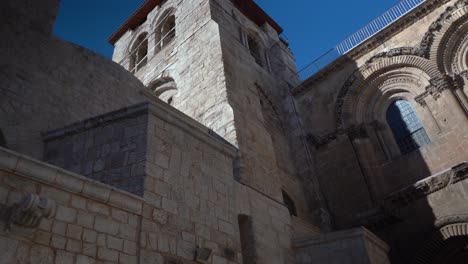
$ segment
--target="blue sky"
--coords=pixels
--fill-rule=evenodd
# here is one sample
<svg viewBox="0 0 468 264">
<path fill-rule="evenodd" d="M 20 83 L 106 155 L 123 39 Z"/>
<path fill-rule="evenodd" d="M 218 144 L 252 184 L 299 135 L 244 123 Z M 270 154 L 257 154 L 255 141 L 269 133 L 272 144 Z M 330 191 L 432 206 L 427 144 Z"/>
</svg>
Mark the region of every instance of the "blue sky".
<svg viewBox="0 0 468 264">
<path fill-rule="evenodd" d="M 290 42 L 290 46 L 296 57 L 298 68 L 303 67 L 333 47 L 347 37 L 399 2 L 399 0 L 327 0 L 323 1 L 311 0 L 290 0 L 286 1 L 272 0 L 256 0 L 258 4 L 283 27 Z M 144 0 L 63 0 L 60 9 L 55 26 L 54 33 L 61 38 L 81 45 L 110 58 L 112 54 L 112 47 L 107 41 L 109 36 L 142 4 Z"/>
</svg>

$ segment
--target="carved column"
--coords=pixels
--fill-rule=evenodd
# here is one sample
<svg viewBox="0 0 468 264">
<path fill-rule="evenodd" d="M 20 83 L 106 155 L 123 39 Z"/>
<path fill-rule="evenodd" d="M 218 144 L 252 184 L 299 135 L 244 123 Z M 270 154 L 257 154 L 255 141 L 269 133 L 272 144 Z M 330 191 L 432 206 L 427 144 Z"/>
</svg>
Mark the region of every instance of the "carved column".
<svg viewBox="0 0 468 264">
<path fill-rule="evenodd" d="M 464 110 L 466 115 L 468 115 L 468 98 L 465 92 L 464 91 L 464 84 L 466 84 L 468 80 L 468 70 L 463 72 L 459 75 L 455 75 L 454 78 L 455 89 L 455 93 L 461 104 Z"/>
</svg>

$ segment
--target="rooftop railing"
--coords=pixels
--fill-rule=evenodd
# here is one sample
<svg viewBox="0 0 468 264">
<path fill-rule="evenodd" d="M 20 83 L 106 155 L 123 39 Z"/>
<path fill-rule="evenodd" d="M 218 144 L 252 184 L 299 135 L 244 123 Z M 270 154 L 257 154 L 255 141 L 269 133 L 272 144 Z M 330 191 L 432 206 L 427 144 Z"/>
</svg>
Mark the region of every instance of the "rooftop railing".
<svg viewBox="0 0 468 264">
<path fill-rule="evenodd" d="M 305 80 L 318 72 L 330 64 L 343 55 L 344 55 L 391 24 L 428 0 L 402 0 L 402 1 L 374 20 L 353 34 L 333 48 L 299 71 L 300 80 Z"/>
</svg>

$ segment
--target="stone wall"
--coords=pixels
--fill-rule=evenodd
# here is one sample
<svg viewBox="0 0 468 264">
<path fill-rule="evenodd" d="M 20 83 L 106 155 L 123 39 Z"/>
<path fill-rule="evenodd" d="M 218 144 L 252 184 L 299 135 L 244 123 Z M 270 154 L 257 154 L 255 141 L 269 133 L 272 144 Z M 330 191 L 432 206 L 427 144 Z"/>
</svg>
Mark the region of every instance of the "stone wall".
<svg viewBox="0 0 468 264">
<path fill-rule="evenodd" d="M 294 59 L 290 50 L 279 38 L 278 33 L 268 24 L 259 26 L 250 20 L 230 1 L 204 1 L 186 2 L 168 1 L 158 6 L 147 15 L 147 20 L 134 29 L 128 30 L 115 44 L 113 60 L 130 69 L 129 57 L 131 48 L 136 39 L 145 32 L 149 35 L 148 62 L 134 74 L 151 89 L 157 89 L 154 85 L 164 78 L 173 79 L 176 89 L 171 104 L 176 108 L 214 131 L 228 141 L 239 147 L 241 154 L 238 164 L 238 180 L 281 202 L 281 189 L 285 191 L 294 199 L 301 217 L 320 223 L 320 210 L 316 209 L 315 204 L 309 205 L 302 189 L 308 189 L 297 176 L 294 162 L 291 158 L 282 99 L 288 91 L 286 81 L 297 82 Z M 175 29 L 176 35 L 175 39 L 160 51 L 156 52 L 154 36 L 159 22 L 169 13 L 175 15 L 176 23 Z M 257 64 L 246 46 L 242 44 L 241 32 L 246 30 L 258 36 L 261 48 L 262 66 Z M 310 207 L 315 210 L 313 218 L 309 212 Z"/>
<path fill-rule="evenodd" d="M 76 45 L 62 41 L 50 35 L 59 3 L 57 0 L 43 1 L 39 7 L 35 1 L 20 1 L 8 0 L 1 3 L 2 14 L 1 19 L 2 26 L 1 31 L 3 38 L 10 41 L 3 41 L 0 45 L 0 55 L 2 62 L 0 69 L 0 91 L 2 95 L 0 99 L 0 128 L 5 136 L 7 147 L 41 159 L 43 153 L 41 133 L 52 128 L 64 126 L 72 122 L 110 111 L 141 101 L 138 90 L 145 89 L 138 80 L 118 65 L 109 61 L 103 57 Z"/>
<path fill-rule="evenodd" d="M 56 205 L 56 213 L 49 219 L 43 218 L 38 228 L 29 228 L 14 224 L 9 232 L 5 231 L 7 215 L 2 214 L 0 221 L 2 226 L 0 230 L 0 246 L 2 253 L 2 263 L 94 263 L 99 261 L 109 263 L 138 263 L 139 229 L 143 205 L 143 200 L 139 197 L 115 189 L 107 185 L 102 184 L 7 150 L 2 148 L 0 152 L 0 204 L 1 208 L 10 207 L 19 202 L 25 193 L 37 194 L 41 197 L 55 201 Z"/>
<path fill-rule="evenodd" d="M 45 149 L 44 160 L 49 163 L 101 182 L 137 195 L 142 196 L 144 188 L 145 164 L 147 145 L 147 134 L 148 116 L 146 103 L 126 108 L 70 125 L 64 128 L 48 132 L 45 136 Z"/>
<path fill-rule="evenodd" d="M 235 182 L 233 165 L 237 155 L 237 149 L 209 130 L 148 93 L 148 98 L 152 103 L 140 104 L 87 120 L 64 128 L 51 131 L 47 136 L 47 157 L 60 157 L 60 159 L 50 159 L 65 168 L 87 168 L 75 164 L 85 164 L 94 161 L 92 169 L 104 159 L 102 171 L 87 175 L 88 179 L 27 158 L 35 167 L 26 171 L 33 177 L 44 177 L 43 166 L 54 172 L 61 171 L 60 175 L 53 176 L 55 180 L 45 181 L 50 185 L 45 192 L 40 191 L 42 187 L 30 188 L 30 192 L 51 199 L 58 199 L 52 188 L 62 181 L 71 181 L 70 186 L 76 185 L 76 192 L 84 191 L 75 178 L 124 194 L 109 186 L 129 191 L 140 191 L 141 210 L 138 215 L 138 233 L 137 255 L 140 262 L 178 261 L 184 264 L 194 260 L 197 248 L 207 248 L 213 251 L 208 263 L 240 263 L 242 256 L 238 218 L 241 214 L 251 218 L 251 243 L 255 258 L 260 263 L 289 263 L 293 257 L 290 250 L 291 218 L 287 209 L 282 202 L 270 198 L 249 187 Z M 119 152 L 105 151 L 110 143 L 118 143 L 123 153 L 130 157 L 138 153 L 139 163 L 133 164 L 144 172 L 142 177 L 133 175 L 134 168 L 122 172 L 118 165 L 132 166 L 130 163 L 118 163 L 115 169 L 112 164 L 113 156 Z M 117 253 L 118 247 L 89 256 L 93 260 L 104 260 L 114 263 L 134 263 L 138 258 Z M 15 167 L 18 154 L 4 150 L 6 154 L 0 160 L 7 165 Z M 140 148 L 124 151 L 127 143 L 137 139 L 144 142 L 145 151 L 137 152 Z M 41 249 L 53 260 L 57 253 L 54 247 Z M 114 203 L 112 199 L 106 198 L 99 210 Z M 79 154 L 85 150 L 88 145 L 88 151 L 97 152 L 99 156 Z M 67 189 L 59 193 L 68 197 L 73 190 Z M 32 237 L 25 237 L 29 244 L 36 245 Z M 107 135 L 104 141 L 95 140 L 101 135 Z M 96 226 L 89 226 L 90 230 L 100 233 Z M 93 186 L 98 196 L 103 190 Z M 13 174 L 21 174 L 22 170 L 14 169 Z M 110 185 L 95 182 L 91 179 L 95 179 Z M 28 186 L 28 181 L 17 185 Z M 113 236 L 109 243 L 115 243 Z M 137 197 L 126 193 L 127 197 Z M 120 177 L 117 182 L 115 175 Z"/>
<path fill-rule="evenodd" d="M 325 197 L 337 227 L 358 225 L 360 216 L 373 207 L 378 206 L 387 195 L 392 192 L 468 159 L 466 132 L 468 128 L 466 92 L 465 66 L 457 62 L 462 56 L 460 52 L 467 44 L 459 34 L 466 35 L 466 1 L 428 1 L 382 31 L 297 87 L 293 91 L 304 126 L 306 138 L 313 154 Z M 403 156 L 387 123 L 385 114 L 390 103 L 398 99 L 405 99 L 410 103 L 421 120 L 430 139 L 431 143 Z M 352 198 L 343 203 L 342 196 Z M 346 171 L 341 164 L 346 164 Z"/>
</svg>

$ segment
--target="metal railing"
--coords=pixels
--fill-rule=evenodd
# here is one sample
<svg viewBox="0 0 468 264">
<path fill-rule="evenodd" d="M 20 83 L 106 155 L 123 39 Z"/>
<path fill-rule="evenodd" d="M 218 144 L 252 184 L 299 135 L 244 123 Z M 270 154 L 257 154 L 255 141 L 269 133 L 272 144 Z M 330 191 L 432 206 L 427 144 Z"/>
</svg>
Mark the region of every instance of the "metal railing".
<svg viewBox="0 0 468 264">
<path fill-rule="evenodd" d="M 319 71 L 343 55 L 347 53 L 391 24 L 428 0 L 402 0 L 396 5 L 353 34 L 333 48 L 309 64 L 299 71 L 299 76 L 301 80 L 305 80 Z"/>
</svg>

